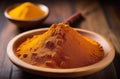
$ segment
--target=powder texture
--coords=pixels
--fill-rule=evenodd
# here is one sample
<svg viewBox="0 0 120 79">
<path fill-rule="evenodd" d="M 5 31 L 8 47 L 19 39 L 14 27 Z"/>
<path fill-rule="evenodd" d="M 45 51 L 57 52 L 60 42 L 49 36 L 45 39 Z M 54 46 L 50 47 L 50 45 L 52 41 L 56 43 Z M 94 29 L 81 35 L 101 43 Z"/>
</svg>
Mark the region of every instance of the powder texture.
<svg viewBox="0 0 120 79">
<path fill-rule="evenodd" d="M 96 63 L 101 60 L 104 56 L 104 52 L 103 49 L 99 43 L 88 37 L 84 36 L 76 31 L 68 25 L 63 23 L 58 23 L 60 24 L 53 24 L 48 31 L 44 33 L 39 35 L 35 35 L 31 38 L 29 38 L 18 47 L 16 51 L 16 55 L 22 60 L 33 65 L 40 66 L 55 68 L 74 68 L 86 66 Z"/>
<path fill-rule="evenodd" d="M 37 19 L 44 16 L 45 14 L 45 12 L 37 5 L 30 2 L 27 2 L 23 3 L 14 8 L 8 12 L 9 15 L 14 18 L 24 20 L 28 20 Z"/>
</svg>

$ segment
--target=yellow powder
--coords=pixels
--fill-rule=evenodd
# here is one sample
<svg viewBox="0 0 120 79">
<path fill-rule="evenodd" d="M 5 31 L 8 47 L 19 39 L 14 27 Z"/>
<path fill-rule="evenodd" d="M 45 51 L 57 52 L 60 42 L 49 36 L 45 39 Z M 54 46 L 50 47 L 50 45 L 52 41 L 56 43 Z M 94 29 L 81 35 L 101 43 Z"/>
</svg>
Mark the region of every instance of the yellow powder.
<svg viewBox="0 0 120 79">
<path fill-rule="evenodd" d="M 19 5 L 13 9 L 8 12 L 9 15 L 14 18 L 24 20 L 29 20 L 39 18 L 44 16 L 45 14 L 45 12 L 40 8 L 38 8 L 40 7 L 30 2 L 26 2 L 24 3 L 20 5 Z"/>
</svg>

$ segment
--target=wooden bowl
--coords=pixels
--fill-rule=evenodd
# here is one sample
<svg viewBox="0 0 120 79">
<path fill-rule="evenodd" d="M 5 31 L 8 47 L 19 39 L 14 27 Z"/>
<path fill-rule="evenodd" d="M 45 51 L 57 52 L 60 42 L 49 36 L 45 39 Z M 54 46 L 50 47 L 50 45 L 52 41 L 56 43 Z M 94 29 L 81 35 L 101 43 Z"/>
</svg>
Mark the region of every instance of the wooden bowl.
<svg viewBox="0 0 120 79">
<path fill-rule="evenodd" d="M 44 20 L 48 17 L 49 13 L 49 9 L 46 5 L 40 4 L 35 4 L 40 7 L 38 8 L 41 8 L 45 13 L 46 14 L 42 17 L 30 20 L 23 20 L 14 18 L 9 15 L 8 12 L 17 6 L 21 4 L 16 4 L 14 5 L 13 5 L 9 7 L 5 10 L 4 15 L 9 21 L 21 28 L 29 28 L 34 27 L 42 23 L 43 21 L 44 23 Z"/>
<path fill-rule="evenodd" d="M 83 35 L 88 36 L 95 40 L 101 44 L 104 50 L 105 55 L 103 59 L 100 61 L 94 64 L 87 66 L 77 68 L 63 69 L 46 68 L 42 67 L 38 67 L 27 63 L 21 60 L 15 55 L 15 51 L 18 46 L 19 45 L 24 41 L 26 40 L 24 39 L 31 37 L 36 34 L 41 34 L 48 30 L 48 28 L 40 28 L 42 29 L 38 29 L 25 32 L 18 35 L 12 39 L 9 43 L 7 47 L 7 54 L 9 58 L 12 62 L 14 64 L 20 68 L 24 70 L 32 73 L 35 74 L 51 77 L 77 77 L 84 76 L 88 75 L 93 74 L 104 69 L 106 67 L 113 61 L 115 54 L 114 48 L 113 47 L 111 43 L 103 37 L 100 35 L 96 33 L 90 31 L 79 29 L 74 29 Z"/>
</svg>

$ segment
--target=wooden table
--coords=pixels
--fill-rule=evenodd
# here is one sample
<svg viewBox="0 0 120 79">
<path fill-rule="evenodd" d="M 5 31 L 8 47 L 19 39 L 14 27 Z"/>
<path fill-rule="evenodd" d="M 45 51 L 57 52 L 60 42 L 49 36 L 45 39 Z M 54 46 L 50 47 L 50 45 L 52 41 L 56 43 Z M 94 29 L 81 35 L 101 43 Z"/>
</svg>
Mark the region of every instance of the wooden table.
<svg viewBox="0 0 120 79">
<path fill-rule="evenodd" d="M 93 1 L 87 0 L 79 1 L 81 0 L 51 0 L 53 1 L 47 0 L 28 0 L 32 2 L 33 2 L 46 4 L 50 9 L 51 12 L 48 18 L 44 23 L 42 27 L 47 26 L 48 28 L 50 24 L 57 23 L 62 22 L 62 21 L 70 16 L 76 12 L 81 12 L 81 13 L 85 18 L 85 20 L 80 23 L 76 28 L 79 28 L 88 30 L 93 31 L 104 36 L 105 37 L 110 40 L 115 48 L 115 51 L 116 55 L 114 61 L 107 67 L 103 70 L 97 73 L 87 76 L 75 78 L 72 79 L 120 79 L 120 14 L 120 6 L 119 8 L 120 3 L 118 2 L 105 2 L 94 0 Z M 14 4 L 15 3 L 22 2 L 25 0 L 11 0 L 13 1 L 7 0 L 3 0 L 5 1 L 0 2 L 0 79 L 54 79 L 52 78 L 45 77 L 43 76 L 39 76 L 25 72 L 13 65 L 9 60 L 6 53 L 6 48 L 9 41 L 15 36 L 23 31 L 18 28 L 18 27 L 11 23 L 4 17 L 3 13 L 5 9 L 6 8 L 10 5 Z M 39 28 L 41 28 L 40 26 Z"/>
</svg>

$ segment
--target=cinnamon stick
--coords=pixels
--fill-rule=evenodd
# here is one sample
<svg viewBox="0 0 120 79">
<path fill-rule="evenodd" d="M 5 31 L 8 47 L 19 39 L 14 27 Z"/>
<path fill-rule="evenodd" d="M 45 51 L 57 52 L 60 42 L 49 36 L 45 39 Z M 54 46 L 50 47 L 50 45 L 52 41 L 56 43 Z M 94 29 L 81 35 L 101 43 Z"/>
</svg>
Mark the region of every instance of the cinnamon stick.
<svg viewBox="0 0 120 79">
<path fill-rule="evenodd" d="M 76 13 L 64 20 L 64 22 L 68 24 L 72 27 L 75 27 L 79 25 L 77 24 L 80 24 L 84 19 L 84 18 L 80 12 L 78 12 Z"/>
</svg>

